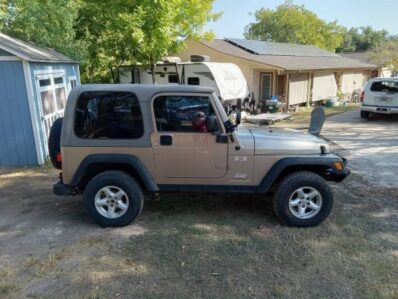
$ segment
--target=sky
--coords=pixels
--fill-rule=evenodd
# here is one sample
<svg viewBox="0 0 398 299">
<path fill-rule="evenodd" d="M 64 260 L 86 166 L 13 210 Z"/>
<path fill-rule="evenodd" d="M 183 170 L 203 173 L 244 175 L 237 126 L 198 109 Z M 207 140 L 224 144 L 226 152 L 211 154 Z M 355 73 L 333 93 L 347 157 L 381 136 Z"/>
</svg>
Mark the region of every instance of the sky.
<svg viewBox="0 0 398 299">
<path fill-rule="evenodd" d="M 339 24 L 348 27 L 357 27 L 369 25 L 378 30 L 385 29 L 392 34 L 398 34 L 398 0 L 294 0 L 295 4 L 303 5 L 308 9 L 316 13 L 322 19 L 329 21 L 337 20 Z M 214 12 L 224 12 L 220 19 L 207 25 L 207 30 L 212 29 L 215 33 L 217 38 L 242 38 L 245 26 L 254 21 L 254 17 L 249 15 L 262 7 L 274 9 L 285 1 L 283 0 L 215 0 L 214 7 Z"/>
</svg>

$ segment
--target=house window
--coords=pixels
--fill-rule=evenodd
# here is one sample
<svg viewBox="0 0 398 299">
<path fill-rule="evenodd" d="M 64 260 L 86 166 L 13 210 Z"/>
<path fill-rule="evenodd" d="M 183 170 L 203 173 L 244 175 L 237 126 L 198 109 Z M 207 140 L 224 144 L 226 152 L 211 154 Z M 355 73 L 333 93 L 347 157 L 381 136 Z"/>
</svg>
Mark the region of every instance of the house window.
<svg viewBox="0 0 398 299">
<path fill-rule="evenodd" d="M 76 136 L 87 139 L 137 139 L 143 137 L 143 120 L 139 102 L 135 95 L 129 92 L 85 92 L 79 97 L 75 112 L 75 120 L 74 127 Z"/>
</svg>

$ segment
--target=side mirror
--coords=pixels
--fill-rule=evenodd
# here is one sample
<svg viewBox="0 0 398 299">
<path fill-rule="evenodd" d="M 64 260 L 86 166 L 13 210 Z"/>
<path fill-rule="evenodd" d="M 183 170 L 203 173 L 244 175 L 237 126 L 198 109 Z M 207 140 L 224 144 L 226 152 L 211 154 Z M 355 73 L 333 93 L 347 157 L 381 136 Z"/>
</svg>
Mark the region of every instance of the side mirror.
<svg viewBox="0 0 398 299">
<path fill-rule="evenodd" d="M 216 115 L 209 115 L 206 120 L 207 131 L 210 132 L 214 132 L 218 131 L 218 123 Z"/>
</svg>

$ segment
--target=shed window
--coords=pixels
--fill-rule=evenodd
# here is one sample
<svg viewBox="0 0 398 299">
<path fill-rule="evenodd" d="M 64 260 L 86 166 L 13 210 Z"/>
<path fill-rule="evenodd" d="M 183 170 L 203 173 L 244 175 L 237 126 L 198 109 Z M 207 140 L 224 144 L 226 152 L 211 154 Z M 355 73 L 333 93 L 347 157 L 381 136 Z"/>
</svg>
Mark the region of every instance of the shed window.
<svg viewBox="0 0 398 299">
<path fill-rule="evenodd" d="M 50 91 L 44 91 L 39 94 L 41 94 L 41 98 L 43 113 L 45 116 L 55 112 L 55 107 L 53 99 L 53 94 L 52 90 L 48 90 Z"/>
<path fill-rule="evenodd" d="M 64 80 L 63 82 L 63 77 L 56 77 L 58 78 L 54 78 L 54 84 L 63 84 Z"/>
<path fill-rule="evenodd" d="M 65 108 L 66 102 L 66 97 L 65 88 L 63 87 L 61 88 L 57 88 L 55 89 L 55 93 L 57 105 L 57 109 L 60 110 Z"/>
<path fill-rule="evenodd" d="M 143 136 L 143 120 L 139 102 L 134 94 L 127 92 L 85 92 L 79 97 L 75 113 L 75 122 L 74 127 L 76 135 L 81 138 L 92 139 L 137 139 Z"/>
<path fill-rule="evenodd" d="M 40 87 L 50 86 L 51 84 L 51 80 L 49 79 L 41 79 L 43 80 L 39 80 L 39 83 Z"/>
</svg>

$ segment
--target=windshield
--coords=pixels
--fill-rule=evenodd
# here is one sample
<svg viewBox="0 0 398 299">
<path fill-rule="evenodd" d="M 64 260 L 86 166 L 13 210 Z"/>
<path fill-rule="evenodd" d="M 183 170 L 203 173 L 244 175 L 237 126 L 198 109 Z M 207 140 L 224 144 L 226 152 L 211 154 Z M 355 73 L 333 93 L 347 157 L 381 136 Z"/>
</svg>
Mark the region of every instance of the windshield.
<svg viewBox="0 0 398 299">
<path fill-rule="evenodd" d="M 222 122 L 225 123 L 228 119 L 227 115 L 224 108 L 221 103 L 221 102 L 218 97 L 216 93 L 214 92 L 212 95 L 213 98 L 217 109 L 221 117 Z"/>
</svg>

